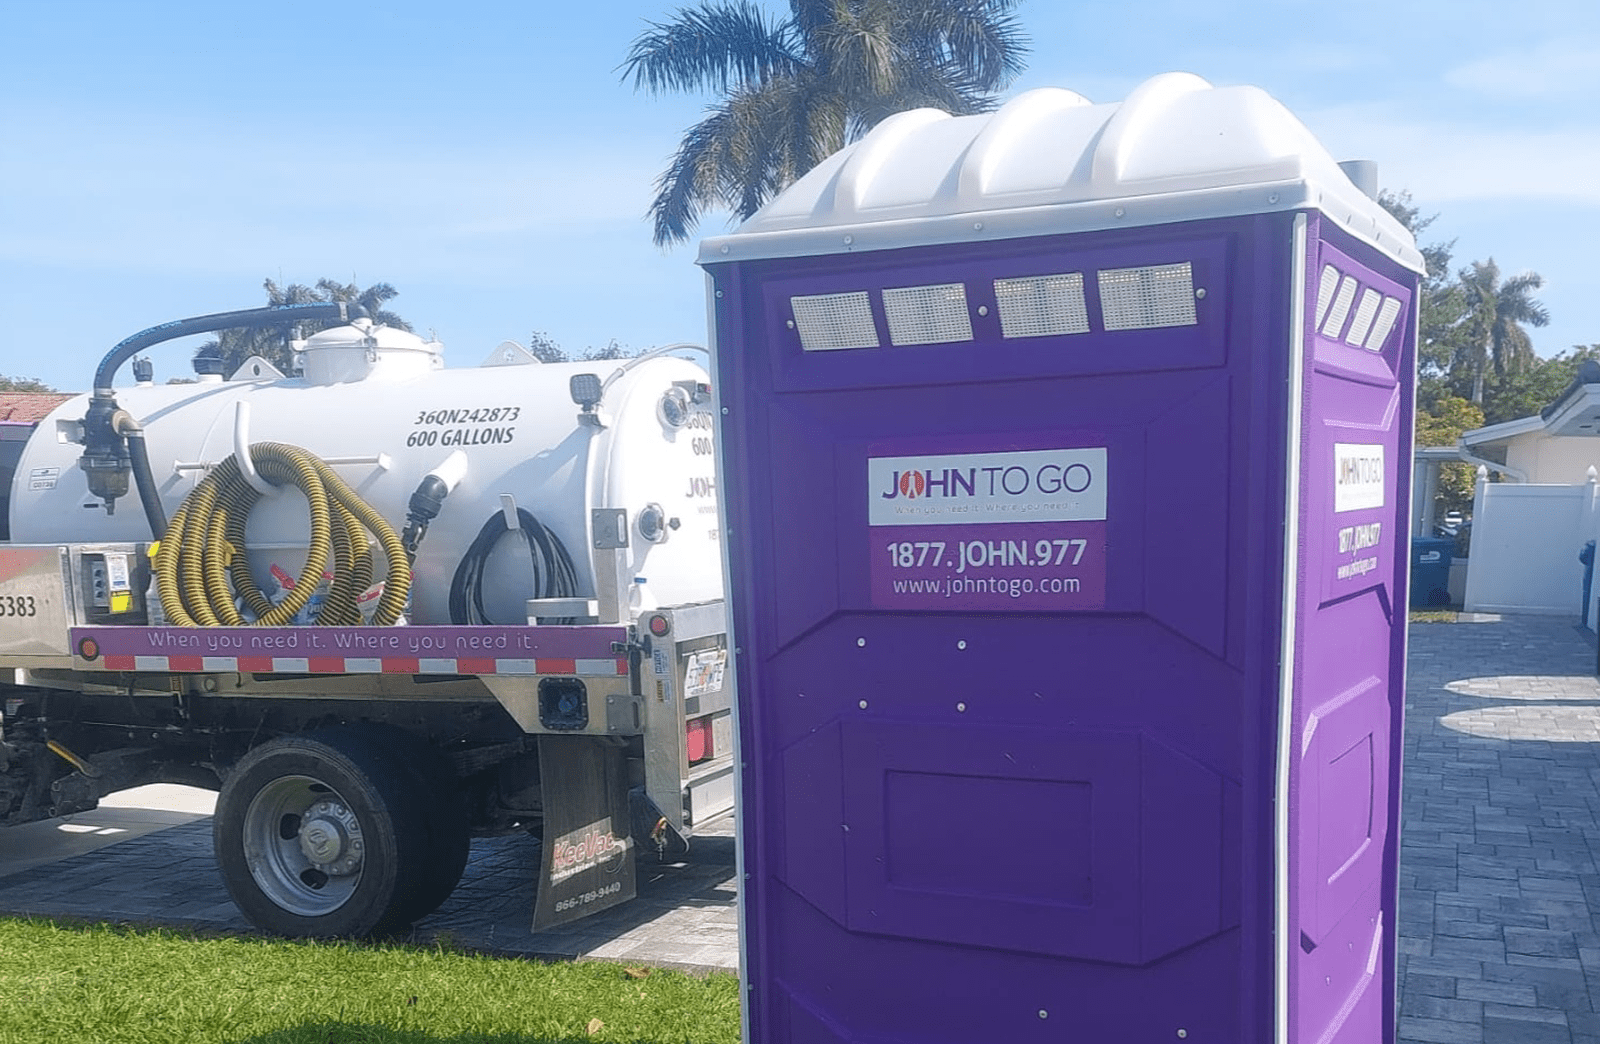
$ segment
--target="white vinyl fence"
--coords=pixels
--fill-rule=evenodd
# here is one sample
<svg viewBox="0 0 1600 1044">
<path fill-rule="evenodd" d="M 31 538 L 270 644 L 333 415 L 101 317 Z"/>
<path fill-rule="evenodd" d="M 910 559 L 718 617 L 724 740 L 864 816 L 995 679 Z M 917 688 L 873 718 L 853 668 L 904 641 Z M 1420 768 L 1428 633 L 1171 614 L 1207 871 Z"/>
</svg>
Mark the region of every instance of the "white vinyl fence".
<svg viewBox="0 0 1600 1044">
<path fill-rule="evenodd" d="M 1490 483 L 1481 467 L 1475 497 L 1464 609 L 1470 612 L 1501 612 L 1580 616 L 1583 610 L 1582 582 L 1585 569 L 1578 557 L 1586 541 L 1596 538 L 1600 526 L 1594 470 L 1587 482 L 1576 485 Z"/>
</svg>

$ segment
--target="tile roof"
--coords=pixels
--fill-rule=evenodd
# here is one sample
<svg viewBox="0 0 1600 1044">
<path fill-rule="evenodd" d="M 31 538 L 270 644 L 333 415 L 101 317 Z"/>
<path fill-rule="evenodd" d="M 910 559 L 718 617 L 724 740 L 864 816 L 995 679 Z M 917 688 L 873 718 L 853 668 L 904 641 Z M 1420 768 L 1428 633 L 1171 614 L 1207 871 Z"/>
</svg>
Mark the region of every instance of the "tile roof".
<svg viewBox="0 0 1600 1044">
<path fill-rule="evenodd" d="M 73 397 L 71 394 L 59 393 L 0 392 L 0 421 L 32 423 L 40 421 L 61 403 Z"/>
</svg>

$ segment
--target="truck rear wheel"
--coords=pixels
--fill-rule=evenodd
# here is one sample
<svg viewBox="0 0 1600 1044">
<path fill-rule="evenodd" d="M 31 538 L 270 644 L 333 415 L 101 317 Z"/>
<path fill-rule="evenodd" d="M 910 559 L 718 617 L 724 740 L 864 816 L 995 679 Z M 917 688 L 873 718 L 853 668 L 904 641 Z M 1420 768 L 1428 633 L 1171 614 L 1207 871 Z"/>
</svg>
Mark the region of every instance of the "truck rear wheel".
<svg viewBox="0 0 1600 1044">
<path fill-rule="evenodd" d="M 454 890 L 463 875 L 470 853 L 469 818 L 465 795 L 448 762 L 438 749 L 419 736 L 397 727 L 373 724 L 368 726 L 385 750 L 398 757 L 425 798 L 424 807 L 428 832 L 427 863 L 409 901 L 398 912 L 408 921 L 418 920 L 434 912 Z"/>
<path fill-rule="evenodd" d="M 387 933 L 403 928 L 417 915 L 418 900 L 438 890 L 438 853 L 430 850 L 430 812 L 435 800 L 373 730 L 343 726 L 272 740 L 247 753 L 222 784 L 213 825 L 215 854 L 230 895 L 250 922 L 268 931 L 289 936 L 340 937 Z"/>
</svg>

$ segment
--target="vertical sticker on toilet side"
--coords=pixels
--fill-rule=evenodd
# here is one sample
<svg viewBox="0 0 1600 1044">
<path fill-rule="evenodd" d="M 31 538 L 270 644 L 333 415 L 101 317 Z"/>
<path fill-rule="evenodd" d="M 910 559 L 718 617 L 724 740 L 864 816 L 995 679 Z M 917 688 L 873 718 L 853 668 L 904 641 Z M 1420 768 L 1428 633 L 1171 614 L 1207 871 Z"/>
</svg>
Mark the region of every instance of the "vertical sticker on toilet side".
<svg viewBox="0 0 1600 1044">
<path fill-rule="evenodd" d="M 1384 445 L 1380 444 L 1362 444 L 1334 443 L 1335 463 L 1334 513 L 1380 508 L 1385 505 Z"/>
<path fill-rule="evenodd" d="M 1332 545 L 1328 550 L 1322 597 L 1332 599 L 1382 583 L 1391 571 L 1392 534 L 1386 532 L 1387 478 L 1385 467 L 1385 446 L 1380 444 L 1333 443 L 1333 525 L 1329 530 Z"/>
</svg>

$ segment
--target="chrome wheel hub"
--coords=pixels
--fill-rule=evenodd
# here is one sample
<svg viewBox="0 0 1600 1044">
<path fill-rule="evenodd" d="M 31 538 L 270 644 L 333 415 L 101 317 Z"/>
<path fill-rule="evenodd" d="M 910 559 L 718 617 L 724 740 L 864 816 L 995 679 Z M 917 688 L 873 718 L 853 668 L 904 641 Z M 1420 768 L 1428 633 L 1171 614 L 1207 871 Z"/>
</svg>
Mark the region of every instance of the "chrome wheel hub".
<svg viewBox="0 0 1600 1044">
<path fill-rule="evenodd" d="M 301 852 L 309 863 L 331 876 L 345 876 L 360 871 L 363 849 L 360 825 L 353 812 L 340 801 L 322 800 L 307 809 L 298 832 L 298 841 Z"/>
<path fill-rule="evenodd" d="M 288 775 L 267 782 L 252 798 L 243 817 L 242 846 L 251 877 L 264 896 L 282 910 L 301 917 L 322 917 L 342 907 L 354 893 L 362 877 L 366 847 L 361 821 L 348 802 L 329 785 L 308 775 Z"/>
</svg>

